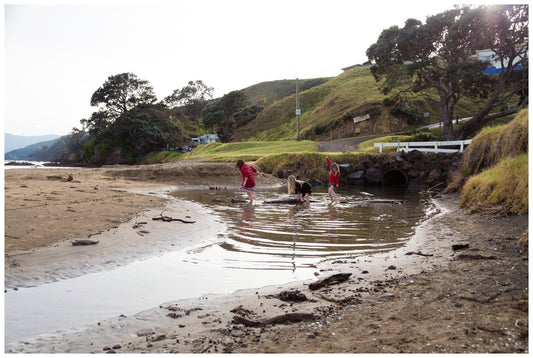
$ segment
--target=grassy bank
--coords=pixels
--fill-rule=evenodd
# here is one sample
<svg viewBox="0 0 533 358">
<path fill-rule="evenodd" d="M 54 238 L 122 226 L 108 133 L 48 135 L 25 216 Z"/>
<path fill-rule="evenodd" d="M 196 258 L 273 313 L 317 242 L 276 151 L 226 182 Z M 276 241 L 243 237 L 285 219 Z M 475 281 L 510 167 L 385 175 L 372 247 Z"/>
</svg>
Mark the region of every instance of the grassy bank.
<svg viewBox="0 0 533 358">
<path fill-rule="evenodd" d="M 255 161 L 265 156 L 287 153 L 304 153 L 317 151 L 318 143 L 311 141 L 255 141 L 257 142 L 212 143 L 198 146 L 191 152 L 186 153 L 164 152 L 152 153 L 145 158 L 145 163 L 164 163 L 187 159 L 207 161 L 216 161 L 229 162 L 241 159 L 247 161 Z"/>
<path fill-rule="evenodd" d="M 480 172 L 485 169 L 495 165 L 504 158 L 511 156 L 515 156 L 522 153 L 527 153 L 528 149 L 528 110 L 523 110 L 516 115 L 514 119 L 507 124 L 483 128 L 479 134 L 474 137 L 472 142 L 465 151 L 463 158 L 463 166 L 467 172 L 466 174 L 475 174 Z"/>
<path fill-rule="evenodd" d="M 486 211 L 498 214 L 528 214 L 528 109 L 518 113 L 512 121 L 505 125 L 484 128 L 474 139 L 465 152 L 461 171 L 456 173 L 456 178 L 449 188 L 461 188 L 461 207 L 469 208 L 474 211 Z"/>
<path fill-rule="evenodd" d="M 528 154 L 522 154 L 515 157 L 508 157 L 502 160 L 496 165 L 469 179 L 463 187 L 460 206 L 468 208 L 475 212 L 479 211 L 500 214 L 528 214 Z"/>
</svg>

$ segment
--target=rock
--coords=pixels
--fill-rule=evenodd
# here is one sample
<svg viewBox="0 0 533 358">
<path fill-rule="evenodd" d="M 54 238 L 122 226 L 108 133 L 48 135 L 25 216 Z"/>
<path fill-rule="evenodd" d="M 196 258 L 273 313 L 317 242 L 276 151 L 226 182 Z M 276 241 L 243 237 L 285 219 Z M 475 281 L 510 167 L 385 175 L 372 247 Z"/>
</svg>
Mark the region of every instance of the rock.
<svg viewBox="0 0 533 358">
<path fill-rule="evenodd" d="M 280 293 L 279 292 L 278 298 L 283 301 L 294 301 L 299 302 L 308 300 L 307 299 L 307 297 L 303 293 L 298 290 L 293 290 L 295 291 L 284 291 Z"/>
<path fill-rule="evenodd" d="M 419 159 L 423 156 L 423 153 L 417 150 L 413 150 L 406 153 L 405 158 L 408 161 L 412 163 Z"/>
<path fill-rule="evenodd" d="M 451 249 L 455 251 L 469 248 L 469 244 L 453 244 Z"/>
<path fill-rule="evenodd" d="M 412 178 L 416 178 L 416 177 L 420 176 L 421 171 L 414 168 L 410 169 L 407 173 L 408 176 Z"/>
<path fill-rule="evenodd" d="M 342 174 L 346 174 L 351 172 L 352 168 L 351 164 L 339 164 L 339 168 Z"/>
<path fill-rule="evenodd" d="M 382 178 L 383 176 L 382 172 L 375 168 L 370 168 L 366 171 L 365 176 L 365 177 L 368 183 L 373 184 L 378 184 L 382 182 Z"/>
<path fill-rule="evenodd" d="M 149 336 L 155 334 L 155 332 L 154 331 L 150 329 L 145 329 L 147 330 L 142 330 L 138 332 L 137 331 L 137 335 L 138 337 Z"/>
<path fill-rule="evenodd" d="M 364 168 L 368 169 L 374 167 L 374 162 L 371 160 L 370 159 L 366 160 L 363 164 Z"/>
<path fill-rule="evenodd" d="M 406 171 L 410 170 L 413 166 L 413 164 L 407 161 L 403 161 L 402 163 L 401 161 L 399 168 L 404 171 Z"/>
<path fill-rule="evenodd" d="M 429 172 L 427 180 L 428 183 L 436 183 L 439 179 L 441 175 L 441 173 L 439 169 L 435 168 Z"/>
<path fill-rule="evenodd" d="M 348 175 L 348 177 L 347 177 L 349 181 L 363 181 L 365 177 L 365 173 L 364 170 L 359 170 Z"/>
</svg>

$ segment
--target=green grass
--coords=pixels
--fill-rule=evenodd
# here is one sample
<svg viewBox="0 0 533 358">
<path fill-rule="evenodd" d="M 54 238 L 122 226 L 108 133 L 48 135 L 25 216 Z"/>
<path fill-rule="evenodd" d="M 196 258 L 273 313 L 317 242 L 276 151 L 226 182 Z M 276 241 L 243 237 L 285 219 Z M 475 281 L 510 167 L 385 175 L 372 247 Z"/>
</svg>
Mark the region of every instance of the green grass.
<svg viewBox="0 0 533 358">
<path fill-rule="evenodd" d="M 205 145 L 201 145 L 195 148 L 192 152 L 188 153 L 181 158 L 186 159 L 193 159 L 211 161 L 235 161 L 239 159 L 247 161 L 254 161 L 264 156 L 286 153 L 294 153 L 313 152 L 318 148 L 318 144 L 311 141 L 255 141 L 253 142 L 218 143 L 212 143 Z"/>
<path fill-rule="evenodd" d="M 374 147 L 374 143 L 394 143 L 400 141 L 400 142 L 411 141 L 412 136 L 404 135 L 395 135 L 391 136 L 387 136 L 378 138 L 371 139 L 367 141 L 360 143 L 359 148 L 361 151 L 368 152 L 375 152 L 379 150 L 377 147 Z M 396 150 L 396 148 L 392 147 L 387 147 L 382 150 Z"/>
<path fill-rule="evenodd" d="M 460 206 L 468 208 L 474 211 L 489 211 L 500 214 L 526 214 L 528 211 L 528 154 L 524 153 L 515 157 L 508 157 L 502 160 L 496 165 L 468 179 L 462 190 Z"/>
</svg>

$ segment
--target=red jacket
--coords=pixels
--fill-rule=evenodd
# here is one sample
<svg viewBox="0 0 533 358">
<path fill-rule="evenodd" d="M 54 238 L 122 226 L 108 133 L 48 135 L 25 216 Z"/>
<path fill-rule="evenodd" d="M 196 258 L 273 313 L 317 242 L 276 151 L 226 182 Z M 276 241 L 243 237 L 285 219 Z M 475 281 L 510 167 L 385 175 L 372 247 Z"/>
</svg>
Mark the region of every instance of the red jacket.
<svg viewBox="0 0 533 358">
<path fill-rule="evenodd" d="M 340 172 L 337 172 L 336 175 L 332 169 L 330 172 L 329 179 L 329 183 L 332 184 L 333 184 L 338 187 L 339 185 Z M 327 157 L 326 157 L 328 164 L 330 168 L 332 167 L 332 163 L 330 159 Z"/>
<path fill-rule="evenodd" d="M 246 164 L 243 164 L 240 169 L 243 180 L 241 186 L 250 187 L 255 187 L 255 178 L 254 173 L 258 171 L 257 170 L 254 166 Z M 247 177 L 246 183 L 244 183 L 244 181 Z"/>
</svg>

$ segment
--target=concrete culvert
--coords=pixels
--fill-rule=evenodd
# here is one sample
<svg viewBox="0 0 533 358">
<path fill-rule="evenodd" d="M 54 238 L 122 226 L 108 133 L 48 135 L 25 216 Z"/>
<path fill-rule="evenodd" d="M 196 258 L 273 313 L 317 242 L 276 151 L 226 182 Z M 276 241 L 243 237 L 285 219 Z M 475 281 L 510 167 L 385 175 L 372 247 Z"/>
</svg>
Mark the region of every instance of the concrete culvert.
<svg viewBox="0 0 533 358">
<path fill-rule="evenodd" d="M 406 174 L 401 170 L 397 169 L 391 169 L 383 175 L 383 177 L 382 182 L 384 186 L 407 186 L 408 182 L 408 178 Z"/>
</svg>

